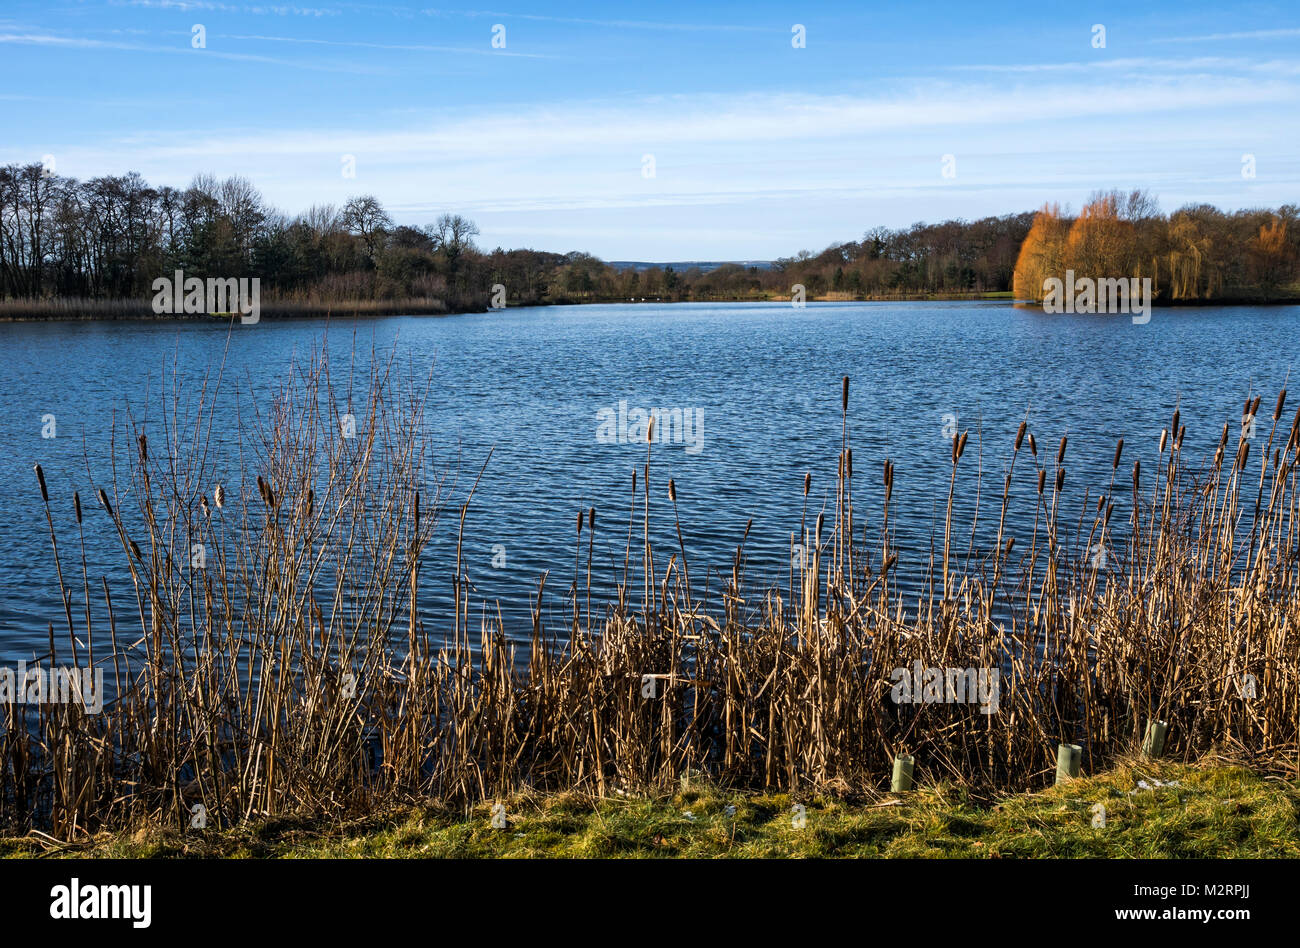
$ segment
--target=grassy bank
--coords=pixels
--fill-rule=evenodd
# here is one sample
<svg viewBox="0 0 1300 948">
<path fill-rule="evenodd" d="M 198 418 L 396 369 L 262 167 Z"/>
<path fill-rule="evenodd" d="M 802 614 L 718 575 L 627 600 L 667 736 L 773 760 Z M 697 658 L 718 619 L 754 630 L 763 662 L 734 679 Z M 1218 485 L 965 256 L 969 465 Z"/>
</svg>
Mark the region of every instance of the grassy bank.
<svg viewBox="0 0 1300 948">
<path fill-rule="evenodd" d="M 250 823 L 231 831 L 147 828 L 130 835 L 101 834 L 66 845 L 40 836 L 0 839 L 0 855 L 7 857 L 60 856 L 123 858 L 230 857 L 272 858 L 721 857 L 739 858 L 870 857 L 899 858 L 1078 858 L 1300 857 L 1300 791 L 1294 781 L 1219 759 L 1194 765 L 1131 759 L 1100 775 L 1040 791 L 981 798 L 949 783 L 900 795 L 872 792 L 849 799 L 730 792 L 709 784 L 686 782 L 674 796 L 595 799 L 574 794 L 515 796 L 504 801 L 506 827 L 493 829 L 491 804 L 466 809 L 430 805 L 335 825 L 287 818 Z M 1105 827 L 1093 826 L 1098 804 L 1105 808 Z M 796 827 L 796 802 L 805 808 L 806 823 Z"/>
</svg>

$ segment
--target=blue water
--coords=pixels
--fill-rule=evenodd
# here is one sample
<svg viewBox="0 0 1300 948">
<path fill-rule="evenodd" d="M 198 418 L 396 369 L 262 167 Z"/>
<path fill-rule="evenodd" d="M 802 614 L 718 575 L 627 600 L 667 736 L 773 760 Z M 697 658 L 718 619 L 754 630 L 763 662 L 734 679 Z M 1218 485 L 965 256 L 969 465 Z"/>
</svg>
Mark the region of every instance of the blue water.
<svg viewBox="0 0 1300 948">
<path fill-rule="evenodd" d="M 747 576 L 754 584 L 786 579 L 791 536 L 801 528 L 803 475 L 813 472 L 808 519 L 831 509 L 841 432 L 840 379 L 851 377 L 849 436 L 853 447 L 859 535 L 878 536 L 883 460 L 896 464 L 892 522 L 905 553 L 900 565 L 911 589 L 919 592 L 931 538 L 942 526 L 951 456 L 945 414 L 971 435 L 958 475 L 959 513 L 969 532 L 978 468 L 985 472 L 976 542 L 987 541 L 1017 425 L 1026 417 L 1049 466 L 1061 436 L 1068 433 L 1067 490 L 1078 508 L 1108 483 L 1116 437 L 1126 441 L 1115 521 L 1128 517 L 1128 472 L 1139 457 L 1151 472 L 1161 429 L 1180 406 L 1188 459 L 1209 458 L 1225 420 L 1238 427 L 1245 397 L 1262 393 L 1262 438 L 1277 395 L 1300 356 L 1300 307 L 1158 309 L 1144 326 L 1125 316 L 1050 315 L 1001 303 L 922 303 L 696 304 L 532 308 L 465 316 L 273 321 L 247 326 L 147 321 L 17 323 L 1 326 L 0 401 L 6 408 L 0 440 L 0 657 L 13 661 L 45 651 L 48 624 L 65 629 L 33 463 L 44 465 L 67 572 L 80 584 L 71 496 L 78 489 L 84 501 L 91 585 L 107 575 L 124 611 L 131 593 L 120 550 L 92 496 L 107 480 L 112 425 L 132 409 L 149 420 L 152 441 L 162 439 L 155 402 L 166 367 L 196 381 L 226 360 L 222 404 L 264 408 L 294 359 L 325 345 L 338 380 L 356 352 L 357 372 L 373 351 L 418 376 L 434 373 L 427 417 L 438 446 L 434 461 L 458 504 L 492 450 L 467 520 L 464 557 L 478 597 L 500 608 L 512 633 L 526 633 L 529 601 L 542 571 L 551 570 L 547 611 L 563 617 L 563 592 L 573 580 L 577 511 L 598 508 L 595 554 L 600 588 L 623 561 L 632 472 L 645 462 L 644 444 L 602 444 L 596 435 L 601 408 L 682 408 L 699 422 L 698 454 L 683 444 L 656 444 L 650 467 L 659 566 L 677 549 L 665 484 L 675 478 L 684 539 L 697 592 L 708 570 L 727 573 L 748 521 Z M 424 619 L 431 632 L 448 625 L 456 517 L 446 516 L 423 571 Z M 1027 537 L 1036 477 L 1022 458 L 1012 487 L 1019 503 L 1008 532 Z M 42 438 L 43 416 L 53 414 L 57 436 Z M 492 565 L 496 545 L 505 546 L 505 567 Z M 1282 426 L 1288 426 L 1299 394 L 1290 399 Z"/>
</svg>

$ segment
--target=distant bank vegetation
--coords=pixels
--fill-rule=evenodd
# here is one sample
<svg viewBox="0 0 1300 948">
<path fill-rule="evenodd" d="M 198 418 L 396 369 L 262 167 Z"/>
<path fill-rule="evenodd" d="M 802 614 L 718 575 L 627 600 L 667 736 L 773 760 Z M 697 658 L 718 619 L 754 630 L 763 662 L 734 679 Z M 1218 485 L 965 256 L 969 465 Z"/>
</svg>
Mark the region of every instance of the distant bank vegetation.
<svg viewBox="0 0 1300 948">
<path fill-rule="evenodd" d="M 148 316 L 153 280 L 182 269 L 187 277 L 260 277 L 264 310 L 271 314 L 430 312 L 482 310 L 496 285 L 504 286 L 509 305 L 630 300 L 754 300 L 788 298 L 797 283 L 809 298 L 848 299 L 1013 294 L 1020 299 L 1041 299 L 1044 275 L 1071 267 L 1080 275 L 1153 276 L 1158 301 L 1299 298 L 1300 229 L 1297 206 L 1226 213 L 1209 206 L 1186 207 L 1165 218 L 1145 193 L 1097 195 L 1076 219 L 1054 207 L 973 221 L 956 220 L 892 230 L 878 226 L 853 241 L 755 266 L 728 264 L 716 268 L 614 267 L 589 254 L 479 248 L 475 223 L 451 212 L 420 228 L 396 224 L 377 198 L 363 194 L 339 206 L 318 204 L 293 217 L 275 208 L 244 178 L 200 175 L 185 189 L 151 186 L 137 173 L 79 181 L 31 164 L 0 166 L 0 317 Z"/>
<path fill-rule="evenodd" d="M 1150 278 L 1157 300 L 1164 302 L 1299 298 L 1300 228 L 1296 227 L 1300 209 L 1290 204 L 1276 210 L 1244 210 L 1229 214 L 1208 205 L 1187 206 L 1167 216 L 1160 213 L 1153 198 L 1141 190 L 1126 195 L 1113 191 L 1096 194 L 1077 217 L 1071 218 L 1054 205 L 1046 206 L 1037 214 L 1022 245 L 1016 266 L 1013 291 L 1017 299 L 1042 300 L 1046 278 L 1063 278 L 1071 269 L 1078 278 Z"/>
</svg>

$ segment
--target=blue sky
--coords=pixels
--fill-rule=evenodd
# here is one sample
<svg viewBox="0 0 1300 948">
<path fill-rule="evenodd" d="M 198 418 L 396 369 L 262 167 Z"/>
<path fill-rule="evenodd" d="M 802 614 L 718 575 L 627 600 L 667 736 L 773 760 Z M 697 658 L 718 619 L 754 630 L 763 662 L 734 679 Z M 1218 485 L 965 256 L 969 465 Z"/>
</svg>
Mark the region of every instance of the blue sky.
<svg viewBox="0 0 1300 948">
<path fill-rule="evenodd" d="M 869 227 L 1017 211 L 1055 200 L 1076 208 L 1094 188 L 1148 187 L 1168 211 L 1193 200 L 1233 208 L 1300 202 L 1300 9 L 1289 3 L 964 3 L 550 3 L 480 8 L 409 3 L 253 0 L 6 0 L 0 7 L 0 162 L 54 160 L 57 172 L 82 178 L 137 169 L 152 183 L 184 186 L 196 172 L 247 175 L 270 201 L 290 213 L 364 192 L 378 195 L 399 223 L 425 224 L 445 210 L 467 214 L 481 226 L 481 245 L 589 251 L 608 259 L 765 259 L 860 237 Z M 805 48 L 791 45 L 795 23 L 806 28 Z M 204 27 L 206 48 L 192 48 L 194 25 Z M 1255 177 L 1242 176 L 1243 155 L 1254 155 Z M 1095 24 L 1105 26 L 1105 48 L 1093 47 Z M 344 177 L 344 155 L 355 158 L 355 178 Z M 504 27 L 504 48 L 492 47 L 496 26 Z"/>
</svg>

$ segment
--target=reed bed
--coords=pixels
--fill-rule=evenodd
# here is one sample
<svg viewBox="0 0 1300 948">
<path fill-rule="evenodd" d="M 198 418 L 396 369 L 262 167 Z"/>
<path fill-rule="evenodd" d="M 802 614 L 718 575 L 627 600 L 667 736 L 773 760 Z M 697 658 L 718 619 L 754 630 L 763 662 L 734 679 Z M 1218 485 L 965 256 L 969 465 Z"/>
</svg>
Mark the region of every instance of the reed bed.
<svg viewBox="0 0 1300 948">
<path fill-rule="evenodd" d="M 1170 722 L 1165 755 L 1190 760 L 1213 750 L 1293 766 L 1300 748 L 1297 457 L 1300 411 L 1286 427 L 1283 391 L 1268 424 L 1256 399 L 1245 408 L 1261 421 L 1253 441 L 1224 428 L 1213 462 L 1194 470 L 1183 459 L 1185 428 L 1174 413 L 1153 471 L 1127 465 L 1117 444 L 1109 488 L 1084 510 L 1064 510 L 1067 441 L 1046 449 L 1021 425 L 997 497 L 997 542 L 983 555 L 962 542 L 953 497 L 968 435 L 954 437 L 944 530 L 927 596 L 906 603 L 890 518 L 896 502 L 892 463 L 855 472 L 849 437 L 849 379 L 842 380 L 844 427 L 833 508 L 805 523 L 808 549 L 783 587 L 748 588 L 743 542 L 719 589 L 689 572 L 674 483 L 657 480 L 651 445 L 634 473 L 625 514 L 575 511 L 575 564 L 563 629 L 542 621 L 546 576 L 538 577 L 530 642 L 512 640 L 487 604 L 476 602 L 460 546 L 451 565 L 455 615 L 450 627 L 429 628 L 419 605 L 423 560 L 440 515 L 462 537 L 474 493 L 454 504 L 430 472 L 421 387 L 394 381 L 390 366 L 372 369 L 353 439 L 339 437 L 341 396 L 322 357 L 294 374 L 267 415 L 245 425 L 239 470 L 215 496 L 214 399 L 174 392 L 161 426 L 131 428 L 129 458 L 95 499 L 51 497 L 37 469 L 44 503 L 107 519 L 120 543 L 126 582 L 93 582 L 85 556 L 70 556 L 48 520 L 67 628 L 51 628 L 47 662 L 104 666 L 113 694 L 98 715 L 73 704 L 2 708 L 0 794 L 3 822 L 64 837 L 152 822 L 189 827 L 198 805 L 215 827 L 275 815 L 342 816 L 429 797 L 469 804 L 529 789 L 654 795 L 698 774 L 733 788 L 857 795 L 887 789 L 894 755 L 913 755 L 918 783 L 950 780 L 977 791 L 1029 789 L 1050 783 L 1058 742 L 1082 744 L 1086 772 L 1136 751 L 1148 721 Z M 922 667 L 999 669 L 1002 684 L 995 714 L 972 703 L 896 703 L 890 671 Z M 614 596 L 593 600 L 593 538 L 608 528 L 626 549 Z M 1012 497 L 1027 495 L 1035 510 L 1029 535 L 1009 535 Z M 678 548 L 654 548 L 651 522 L 672 516 Z"/>
<path fill-rule="evenodd" d="M 482 311 L 485 307 L 483 300 L 457 297 L 449 299 L 445 294 L 437 297 L 410 297 L 383 299 L 314 297 L 304 299 L 271 297 L 261 303 L 259 316 L 274 318 L 333 316 L 425 315 L 467 311 Z M 239 314 L 156 314 L 149 299 L 51 298 L 47 299 L 0 299 L 0 321 L 23 321 L 101 319 L 147 319 L 221 321 L 239 318 Z"/>
</svg>

